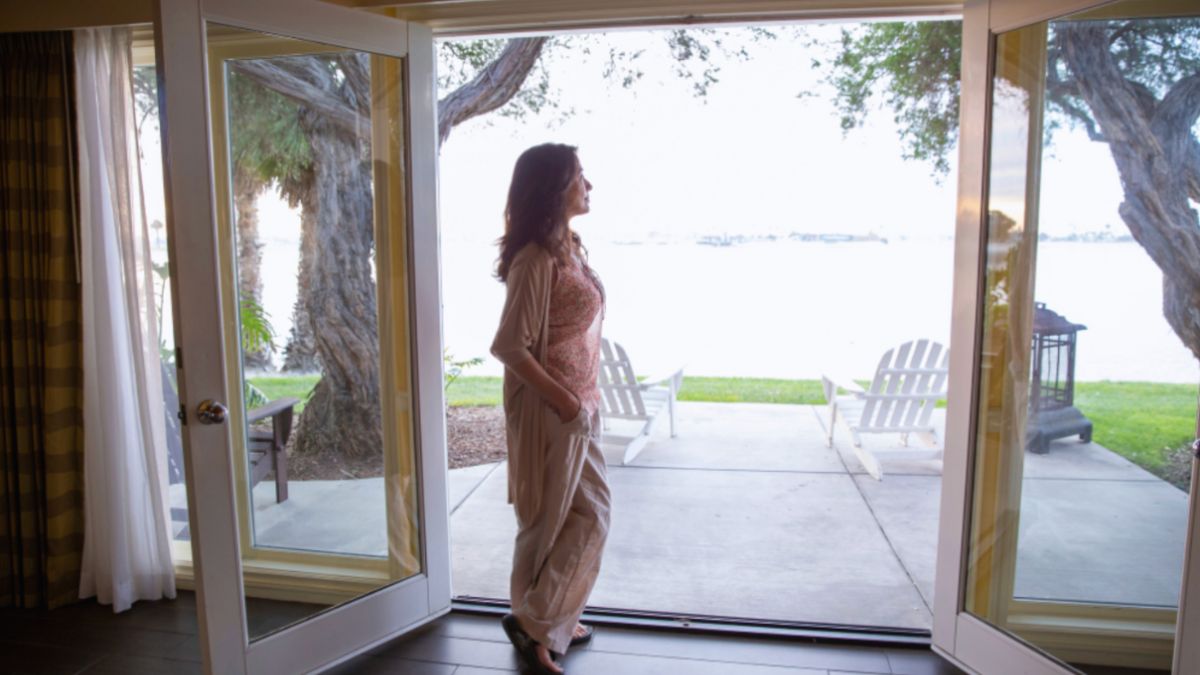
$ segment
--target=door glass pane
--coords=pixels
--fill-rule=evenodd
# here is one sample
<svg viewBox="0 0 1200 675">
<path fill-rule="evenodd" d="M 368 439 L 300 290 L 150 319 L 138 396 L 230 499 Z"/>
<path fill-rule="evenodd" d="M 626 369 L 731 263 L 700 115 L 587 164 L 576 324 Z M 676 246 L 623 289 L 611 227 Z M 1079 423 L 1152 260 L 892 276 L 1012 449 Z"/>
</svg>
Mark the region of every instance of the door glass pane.
<svg viewBox="0 0 1200 675">
<path fill-rule="evenodd" d="M 251 637 L 419 571 L 414 452 L 411 430 L 405 300 L 402 89 L 400 60 L 212 25 L 209 29 L 210 71 L 219 204 L 227 246 L 222 275 L 236 283 L 228 296 L 226 349 L 242 402 L 234 445 L 239 472 L 241 527 L 247 592 L 283 600 L 269 617 L 250 617 Z"/>
<path fill-rule="evenodd" d="M 964 591 L 967 610 L 1086 672 L 1105 666 L 1169 670 L 1183 564 L 1191 458 L 1186 447 L 1195 430 L 1200 324 L 1196 300 L 1200 287 L 1200 228 L 1194 202 L 1200 198 L 1200 160 L 1193 89 L 1200 74 L 1200 18 L 1156 12 L 1155 3 L 1129 2 L 997 35 L 992 110 L 983 336 L 981 348 L 968 575 Z"/>
</svg>

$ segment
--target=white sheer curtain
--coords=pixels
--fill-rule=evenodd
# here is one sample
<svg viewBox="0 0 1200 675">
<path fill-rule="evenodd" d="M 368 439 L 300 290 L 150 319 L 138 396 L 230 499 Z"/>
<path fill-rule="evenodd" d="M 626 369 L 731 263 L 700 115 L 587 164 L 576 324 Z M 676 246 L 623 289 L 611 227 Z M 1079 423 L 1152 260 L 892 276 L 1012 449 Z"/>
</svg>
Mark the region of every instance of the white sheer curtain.
<svg viewBox="0 0 1200 675">
<path fill-rule="evenodd" d="M 135 600 L 175 597 L 175 580 L 170 550 L 166 444 L 148 229 L 142 210 L 132 88 L 131 37 L 127 27 L 75 30 L 75 47 L 83 291 L 85 467 L 85 533 L 80 598 L 95 596 L 118 612 L 128 609 Z"/>
</svg>

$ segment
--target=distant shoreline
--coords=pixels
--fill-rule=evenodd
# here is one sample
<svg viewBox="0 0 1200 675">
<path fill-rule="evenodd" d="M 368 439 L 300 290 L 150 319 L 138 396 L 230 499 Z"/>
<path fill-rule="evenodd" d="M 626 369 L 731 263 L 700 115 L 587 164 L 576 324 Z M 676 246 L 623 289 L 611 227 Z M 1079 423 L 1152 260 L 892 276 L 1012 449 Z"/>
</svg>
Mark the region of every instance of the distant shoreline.
<svg viewBox="0 0 1200 675">
<path fill-rule="evenodd" d="M 891 238 L 874 233 L 862 234 L 852 234 L 828 232 L 793 232 L 784 234 L 776 233 L 754 234 L 697 234 L 678 237 L 651 237 L 643 239 L 613 239 L 606 242 L 618 246 L 663 245 L 690 243 L 707 246 L 722 247 L 754 243 L 794 242 L 828 244 L 863 243 L 888 244 L 892 242 L 910 242 L 915 243 L 935 241 L 950 242 L 955 238 L 951 235 L 910 237 L 902 234 Z M 1039 243 L 1071 243 L 1094 244 L 1137 243 L 1129 234 L 1114 236 L 1108 231 L 1057 235 L 1039 234 Z"/>
</svg>

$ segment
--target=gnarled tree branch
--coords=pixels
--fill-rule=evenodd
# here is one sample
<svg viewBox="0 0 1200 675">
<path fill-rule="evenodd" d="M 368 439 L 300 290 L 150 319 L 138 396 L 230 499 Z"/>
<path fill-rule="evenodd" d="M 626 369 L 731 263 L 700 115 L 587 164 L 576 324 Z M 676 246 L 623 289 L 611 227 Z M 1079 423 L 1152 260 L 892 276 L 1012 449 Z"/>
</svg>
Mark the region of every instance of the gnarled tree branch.
<svg viewBox="0 0 1200 675">
<path fill-rule="evenodd" d="M 1110 52 L 1103 24 L 1080 22 L 1059 27 L 1064 56 L 1082 96 L 1108 140 L 1122 182 L 1125 198 L 1119 210 L 1125 224 L 1164 274 L 1164 315 L 1184 343 L 1200 359 L 1200 264 L 1200 221 L 1188 202 L 1192 179 L 1192 156 L 1195 146 L 1191 128 L 1196 119 L 1196 101 L 1200 94 L 1200 74 L 1189 74 L 1174 84 L 1162 101 L 1157 101 L 1149 88 L 1126 78 Z"/>
<path fill-rule="evenodd" d="M 307 112 L 322 116 L 333 126 L 355 136 L 368 126 L 369 120 L 365 115 L 369 91 L 357 94 L 352 91 L 353 87 L 341 88 L 334 83 L 332 74 L 321 59 L 308 57 L 287 59 L 251 59 L 231 61 L 231 66 L 235 71 L 280 94 L 301 104 Z M 347 77 L 347 83 L 353 83 L 357 78 Z"/>
<path fill-rule="evenodd" d="M 1151 126 L 1161 144 L 1169 162 L 1179 167 L 1184 174 L 1189 196 L 1200 201 L 1200 148 L 1191 131 L 1200 115 L 1200 72 L 1183 78 L 1172 86 L 1156 109 L 1151 120 Z"/>
<path fill-rule="evenodd" d="M 444 97 L 438 104 L 439 145 L 444 143 L 453 127 L 473 117 L 493 111 L 508 103 L 520 90 L 526 78 L 540 57 L 547 37 L 512 39 L 498 57 L 486 66 L 470 81 Z"/>
</svg>

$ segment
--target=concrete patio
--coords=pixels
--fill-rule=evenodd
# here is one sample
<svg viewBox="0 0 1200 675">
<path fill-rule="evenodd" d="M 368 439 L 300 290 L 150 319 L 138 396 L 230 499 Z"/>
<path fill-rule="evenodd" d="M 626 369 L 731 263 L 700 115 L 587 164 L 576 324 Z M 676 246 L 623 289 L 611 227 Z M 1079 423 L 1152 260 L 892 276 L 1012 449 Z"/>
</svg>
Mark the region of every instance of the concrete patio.
<svg viewBox="0 0 1200 675">
<path fill-rule="evenodd" d="M 926 629 L 930 628 L 942 464 L 932 460 L 889 460 L 880 452 L 886 474 L 881 482 L 869 477 L 850 449 L 848 434 L 839 429 L 833 450 L 824 446 L 824 408 L 792 405 L 680 403 L 678 437 L 670 440 L 663 431 L 629 466 L 619 466 L 620 447 L 606 448 L 615 512 L 603 569 L 592 598 L 593 605 L 681 614 L 703 614 L 789 621 Z M 1175 606 L 1180 582 L 1186 517 L 1186 494 L 1101 446 L 1066 440 L 1055 443 L 1048 455 L 1027 454 L 1016 588 L 1019 597 L 1091 602 Z M 468 596 L 505 597 L 515 523 L 505 497 L 505 466 L 499 463 L 462 501 L 451 505 L 454 593 Z M 897 436 L 865 436 L 865 446 L 882 449 L 899 442 Z"/>
<path fill-rule="evenodd" d="M 883 453 L 884 481 L 867 476 L 840 429 L 833 449 L 824 447 L 823 407 L 685 402 L 679 405 L 678 437 L 671 440 L 663 429 L 630 466 L 619 465 L 621 447 L 605 447 L 615 508 L 603 570 L 592 597 L 592 605 L 684 615 L 711 615 L 830 624 L 925 629 L 930 627 L 940 494 L 940 461 L 890 460 Z M 1099 445 L 1067 440 L 1054 443 L 1049 455 L 1026 454 L 1016 590 L 1017 597 L 1174 607 L 1179 589 L 1186 522 L 1186 494 Z M 258 544 L 382 555 L 386 547 L 381 478 L 364 480 L 291 482 L 289 501 L 275 505 L 269 480 L 255 489 Z M 515 523 L 506 495 L 504 462 L 449 472 L 454 594 L 506 599 Z M 866 436 L 866 446 L 883 449 L 900 441 L 896 436 Z"/>
</svg>

